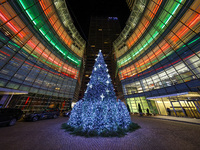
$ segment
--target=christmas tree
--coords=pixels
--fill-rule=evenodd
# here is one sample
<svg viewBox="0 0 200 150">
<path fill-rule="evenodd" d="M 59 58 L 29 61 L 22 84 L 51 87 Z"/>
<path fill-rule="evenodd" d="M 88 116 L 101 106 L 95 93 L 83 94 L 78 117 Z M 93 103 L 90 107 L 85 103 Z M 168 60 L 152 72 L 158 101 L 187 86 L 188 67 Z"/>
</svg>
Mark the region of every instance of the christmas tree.
<svg viewBox="0 0 200 150">
<path fill-rule="evenodd" d="M 63 125 L 63 129 L 64 128 L 74 134 L 88 136 L 118 136 L 125 135 L 126 132 L 135 130 L 140 127 L 136 124 L 132 123 L 130 118 L 129 113 L 124 103 L 119 100 L 117 100 L 111 80 L 110 76 L 108 73 L 107 65 L 105 64 L 103 56 L 100 50 L 94 66 L 94 68 L 90 77 L 90 80 L 87 86 L 83 99 L 77 102 L 72 111 L 69 119 L 67 123 Z"/>
</svg>

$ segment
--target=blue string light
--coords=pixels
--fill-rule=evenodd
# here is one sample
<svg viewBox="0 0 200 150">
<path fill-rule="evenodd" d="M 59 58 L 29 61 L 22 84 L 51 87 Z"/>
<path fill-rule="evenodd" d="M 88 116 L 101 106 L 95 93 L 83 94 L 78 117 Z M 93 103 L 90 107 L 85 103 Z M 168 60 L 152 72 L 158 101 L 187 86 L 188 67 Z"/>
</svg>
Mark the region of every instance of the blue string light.
<svg viewBox="0 0 200 150">
<path fill-rule="evenodd" d="M 123 129 L 127 129 L 130 124 L 132 123 L 130 118 L 129 113 L 124 103 L 119 100 L 117 102 L 117 98 L 115 94 L 113 85 L 111 81 L 110 75 L 108 73 L 107 65 L 106 65 L 102 54 L 100 50 L 99 53 L 95 63 L 89 83 L 87 84 L 87 88 L 84 95 L 83 99 L 77 102 L 72 111 L 69 119 L 66 125 L 70 125 L 74 128 L 79 128 L 81 127 L 83 132 L 88 131 L 92 131 L 94 130 L 99 134 L 106 130 L 109 131 L 117 131 L 119 127 Z"/>
</svg>

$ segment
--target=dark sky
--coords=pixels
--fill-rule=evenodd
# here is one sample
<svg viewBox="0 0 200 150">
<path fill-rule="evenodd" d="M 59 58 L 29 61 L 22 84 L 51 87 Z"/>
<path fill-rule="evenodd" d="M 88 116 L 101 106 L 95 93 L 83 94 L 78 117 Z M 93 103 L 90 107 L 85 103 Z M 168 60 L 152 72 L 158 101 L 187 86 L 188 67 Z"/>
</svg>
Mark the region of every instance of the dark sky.
<svg viewBox="0 0 200 150">
<path fill-rule="evenodd" d="M 88 36 L 88 32 L 90 19 L 91 16 L 103 16 L 114 17 L 118 17 L 118 18 L 120 22 L 122 30 L 123 29 L 128 18 L 130 14 L 130 12 L 125 0 L 66 0 L 67 6 L 70 12 L 70 14 L 73 20 L 75 25 L 79 32 L 85 40 Z"/>
</svg>

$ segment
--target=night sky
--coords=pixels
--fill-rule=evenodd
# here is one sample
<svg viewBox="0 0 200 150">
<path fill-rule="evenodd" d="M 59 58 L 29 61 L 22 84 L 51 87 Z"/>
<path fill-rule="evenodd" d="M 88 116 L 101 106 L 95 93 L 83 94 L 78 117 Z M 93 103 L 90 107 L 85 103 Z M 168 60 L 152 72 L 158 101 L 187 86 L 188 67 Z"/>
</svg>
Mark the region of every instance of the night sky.
<svg viewBox="0 0 200 150">
<path fill-rule="evenodd" d="M 125 0 L 66 0 L 67 6 L 69 10 L 71 16 L 77 29 L 84 39 L 85 39 L 88 37 L 90 18 L 92 16 L 103 16 L 114 17 L 118 17 L 119 21 L 120 21 L 121 29 L 123 29 L 128 18 L 130 14 L 130 11 L 127 5 Z"/>
</svg>

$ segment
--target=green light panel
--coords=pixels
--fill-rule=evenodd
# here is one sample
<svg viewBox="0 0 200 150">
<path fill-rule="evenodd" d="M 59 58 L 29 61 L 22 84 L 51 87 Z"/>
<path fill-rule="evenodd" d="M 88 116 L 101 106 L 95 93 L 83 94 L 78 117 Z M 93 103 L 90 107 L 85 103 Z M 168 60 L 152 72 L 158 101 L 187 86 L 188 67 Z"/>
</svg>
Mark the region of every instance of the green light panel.
<svg viewBox="0 0 200 150">
<path fill-rule="evenodd" d="M 117 62 L 119 68 L 129 63 L 137 56 L 141 55 L 142 53 L 143 52 L 153 44 L 156 39 L 164 32 L 167 25 L 168 24 L 172 21 L 174 17 L 173 17 L 178 10 L 182 7 L 181 2 L 182 4 L 186 1 L 179 0 L 178 2 L 176 1 L 168 0 L 168 1 L 165 5 L 163 10 L 159 15 L 158 19 L 157 20 L 154 24 L 151 29 L 137 46 L 132 49 L 129 54 L 128 54 L 122 58 L 118 60 L 118 64 Z"/>
<path fill-rule="evenodd" d="M 22 7 L 25 11 L 28 16 L 31 20 L 34 25 L 34 28 L 39 31 L 52 46 L 56 49 L 69 60 L 76 64 L 78 66 L 80 66 L 81 60 L 76 57 L 67 50 L 54 35 L 51 31 L 51 28 L 46 24 L 45 20 L 39 12 L 39 11 L 34 1 L 30 0 L 18 0 Z"/>
</svg>

